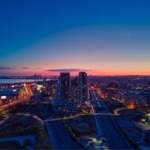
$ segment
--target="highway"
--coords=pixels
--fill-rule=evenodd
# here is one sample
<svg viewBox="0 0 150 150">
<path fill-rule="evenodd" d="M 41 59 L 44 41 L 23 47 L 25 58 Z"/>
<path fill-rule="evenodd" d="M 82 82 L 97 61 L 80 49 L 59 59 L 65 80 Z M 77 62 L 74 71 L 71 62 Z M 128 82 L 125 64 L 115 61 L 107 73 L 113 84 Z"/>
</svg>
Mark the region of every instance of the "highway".
<svg viewBox="0 0 150 150">
<path fill-rule="evenodd" d="M 110 149 L 133 149 L 116 125 L 116 124 L 112 116 L 110 115 L 101 115 L 99 116 L 97 115 L 95 116 L 101 129 L 102 135 L 102 137 L 106 138 L 110 147 Z M 109 110 L 107 108 L 100 97 L 99 96 L 96 91 L 92 90 L 90 91 L 92 99 L 91 104 L 93 105 L 93 109 L 94 113 L 102 113 L 106 114 L 106 113 L 110 114 Z"/>
<path fill-rule="evenodd" d="M 45 126 L 49 137 L 49 140 L 51 144 L 53 149 L 81 149 L 81 147 L 75 140 L 64 126 L 61 122 L 61 121 L 57 120 L 59 121 L 51 122 L 45 122 Z M 47 105 L 44 105 L 44 119 L 43 117 L 44 121 L 46 118 L 54 118 L 56 117 L 53 113 L 48 107 Z M 41 96 L 37 93 L 36 94 L 36 99 L 38 102 L 42 102 L 43 100 Z"/>
<path fill-rule="evenodd" d="M 60 121 L 57 121 L 53 122 L 49 122 L 45 123 L 45 125 L 47 130 L 48 136 L 49 134 L 50 139 L 53 149 L 81 149 L 81 146 L 77 143 L 76 142 L 72 137 L 68 131 Z M 47 117 L 51 115 L 52 115 L 52 114 L 47 106 L 45 104 L 45 114 L 46 116 L 44 117 Z"/>
<path fill-rule="evenodd" d="M 19 92 L 19 94 L 17 100 L 11 102 L 7 104 L 0 107 L 0 112 L 4 111 L 5 110 L 10 108 L 11 107 L 23 102 L 29 100 L 30 98 L 33 94 L 31 88 L 29 87 L 25 84 L 24 85 L 24 89 L 21 89 Z M 25 92 L 24 96 L 22 96 L 24 92 L 25 90 Z"/>
</svg>

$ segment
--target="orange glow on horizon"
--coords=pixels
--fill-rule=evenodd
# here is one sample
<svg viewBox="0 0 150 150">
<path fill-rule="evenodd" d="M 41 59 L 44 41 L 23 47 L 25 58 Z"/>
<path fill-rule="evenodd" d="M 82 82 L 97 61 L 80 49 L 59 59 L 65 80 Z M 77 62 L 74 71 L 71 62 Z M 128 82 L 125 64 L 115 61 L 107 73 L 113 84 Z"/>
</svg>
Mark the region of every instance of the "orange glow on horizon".
<svg viewBox="0 0 150 150">
<path fill-rule="evenodd" d="M 107 76 L 116 75 L 150 75 L 150 69 L 149 71 L 145 69 L 141 70 L 122 70 L 124 69 L 120 70 L 115 70 L 111 69 L 109 70 L 90 70 L 84 71 L 89 75 L 97 75 L 95 76 L 102 75 L 109 75 Z M 1 75 L 11 75 L 18 76 L 16 75 L 21 76 L 28 76 L 32 75 L 37 74 L 48 76 L 59 76 L 60 72 L 56 72 L 46 71 L 42 69 L 17 69 L 13 70 L 5 70 L 5 74 L 3 69 L 3 72 L 2 70 L 0 71 Z M 70 72 L 72 76 L 74 76 L 78 75 L 79 72 L 75 71 L 77 72 Z"/>
</svg>

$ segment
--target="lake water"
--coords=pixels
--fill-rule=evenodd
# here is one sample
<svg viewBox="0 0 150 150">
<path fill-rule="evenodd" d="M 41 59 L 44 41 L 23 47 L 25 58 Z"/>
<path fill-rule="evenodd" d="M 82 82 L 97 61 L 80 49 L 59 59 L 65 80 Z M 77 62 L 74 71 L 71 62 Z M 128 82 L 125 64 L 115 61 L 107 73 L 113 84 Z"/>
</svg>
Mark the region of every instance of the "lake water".
<svg viewBox="0 0 150 150">
<path fill-rule="evenodd" d="M 35 80 L 32 79 L 0 79 L 0 83 L 19 83 L 19 82 L 34 82 Z M 42 81 L 42 80 L 38 80 L 38 81 Z M 37 80 L 36 81 L 37 81 Z"/>
</svg>

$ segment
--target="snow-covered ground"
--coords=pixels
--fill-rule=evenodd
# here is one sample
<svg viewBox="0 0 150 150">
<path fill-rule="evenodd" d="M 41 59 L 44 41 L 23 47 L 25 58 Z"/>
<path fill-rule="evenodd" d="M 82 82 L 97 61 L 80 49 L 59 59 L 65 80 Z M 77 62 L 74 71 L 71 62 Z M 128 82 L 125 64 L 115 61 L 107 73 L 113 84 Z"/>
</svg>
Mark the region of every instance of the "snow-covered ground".
<svg viewBox="0 0 150 150">
<path fill-rule="evenodd" d="M 135 125 L 139 127 L 142 131 L 149 130 L 150 130 L 150 123 L 149 122 L 143 123 L 138 122 L 134 122 Z"/>
<path fill-rule="evenodd" d="M 7 116 L 6 118 L 1 121 L 0 120 L 0 125 L 3 124 L 6 120 L 10 118 L 10 116 Z"/>
<path fill-rule="evenodd" d="M 26 148 L 30 149 L 28 150 L 33 150 L 34 148 L 34 147 L 36 140 L 36 136 L 34 135 L 28 135 L 24 136 L 20 136 L 12 137 L 4 138 L 0 138 L 0 142 L 13 141 L 18 141 L 22 147 L 23 145 L 25 140 L 30 140 L 31 142 L 31 146 Z"/>
</svg>

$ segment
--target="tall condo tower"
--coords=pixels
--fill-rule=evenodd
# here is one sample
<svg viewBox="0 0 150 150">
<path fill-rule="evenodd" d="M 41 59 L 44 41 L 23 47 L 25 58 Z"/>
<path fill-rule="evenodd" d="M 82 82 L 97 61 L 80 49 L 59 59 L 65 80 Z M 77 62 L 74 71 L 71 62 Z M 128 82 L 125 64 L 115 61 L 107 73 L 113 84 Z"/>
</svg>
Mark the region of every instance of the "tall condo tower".
<svg viewBox="0 0 150 150">
<path fill-rule="evenodd" d="M 88 88 L 87 77 L 87 73 L 85 72 L 79 72 L 79 96 L 80 106 L 82 106 L 88 99 Z"/>
<path fill-rule="evenodd" d="M 69 99 L 69 94 L 70 80 L 70 73 L 60 73 L 60 87 L 61 85 L 60 92 L 61 100 L 66 101 L 70 100 Z"/>
</svg>

